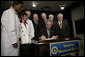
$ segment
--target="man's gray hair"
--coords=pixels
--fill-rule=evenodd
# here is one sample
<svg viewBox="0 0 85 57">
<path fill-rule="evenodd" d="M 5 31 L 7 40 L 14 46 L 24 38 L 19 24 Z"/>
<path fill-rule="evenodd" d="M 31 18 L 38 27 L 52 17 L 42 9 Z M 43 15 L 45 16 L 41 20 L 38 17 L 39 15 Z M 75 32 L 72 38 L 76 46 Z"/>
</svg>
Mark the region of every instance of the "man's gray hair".
<svg viewBox="0 0 85 57">
<path fill-rule="evenodd" d="M 48 19 L 46 22 L 47 24 L 47 22 L 51 22 L 53 26 L 53 21 Z"/>
<path fill-rule="evenodd" d="M 56 16 L 62 16 L 63 18 L 63 15 L 64 14 L 60 13 Z"/>
<path fill-rule="evenodd" d="M 41 13 L 41 17 L 43 15 L 46 15 L 46 13 Z"/>
</svg>

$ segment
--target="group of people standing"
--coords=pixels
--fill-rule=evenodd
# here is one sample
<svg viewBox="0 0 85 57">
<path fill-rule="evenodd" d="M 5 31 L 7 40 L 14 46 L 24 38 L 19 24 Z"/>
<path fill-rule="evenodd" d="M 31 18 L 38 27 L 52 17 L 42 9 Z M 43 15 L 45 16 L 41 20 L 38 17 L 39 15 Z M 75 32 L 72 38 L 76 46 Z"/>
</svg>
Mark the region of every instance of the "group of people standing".
<svg viewBox="0 0 85 57">
<path fill-rule="evenodd" d="M 3 12 L 1 19 L 2 26 L 1 27 L 1 55 L 4 56 L 17 56 L 19 55 L 19 51 L 20 49 L 20 54 L 23 56 L 29 56 L 31 51 L 30 50 L 31 46 L 30 48 L 31 45 L 30 45 L 33 39 L 34 40 L 38 40 L 36 41 L 40 40 L 44 40 L 48 38 L 56 39 L 61 38 L 61 39 L 65 38 L 70 37 L 69 32 L 69 26 L 67 21 L 63 19 L 63 14 L 61 13 L 60 12 L 57 16 L 57 21 L 54 21 L 54 15 L 50 14 L 48 17 L 50 18 L 47 19 L 46 13 L 41 13 L 41 18 L 43 19 L 39 19 L 39 18 L 38 14 L 34 13 L 36 14 L 33 14 L 33 16 L 32 20 L 29 19 L 31 14 L 31 12 L 27 10 L 21 10 L 23 5 L 23 3 L 19 1 L 17 1 L 13 2 L 13 3 L 9 9 Z"/>
</svg>

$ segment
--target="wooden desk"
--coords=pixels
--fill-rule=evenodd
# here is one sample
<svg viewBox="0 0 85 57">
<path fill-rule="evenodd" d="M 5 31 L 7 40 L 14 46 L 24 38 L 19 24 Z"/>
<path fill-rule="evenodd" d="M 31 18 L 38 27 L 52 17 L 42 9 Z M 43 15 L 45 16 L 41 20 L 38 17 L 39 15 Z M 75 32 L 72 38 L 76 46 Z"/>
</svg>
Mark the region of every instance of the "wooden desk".
<svg viewBox="0 0 85 57">
<path fill-rule="evenodd" d="M 62 39 L 49 40 L 39 41 L 36 43 L 32 44 L 33 47 L 35 51 L 34 52 L 34 56 L 50 56 L 50 49 L 49 44 L 51 43 L 58 42 L 67 41 L 80 40 L 79 38 L 75 38 L 68 40 L 63 40 L 65 39 L 61 40 Z M 79 56 L 79 52 L 75 54 L 77 55 L 75 56 Z"/>
</svg>

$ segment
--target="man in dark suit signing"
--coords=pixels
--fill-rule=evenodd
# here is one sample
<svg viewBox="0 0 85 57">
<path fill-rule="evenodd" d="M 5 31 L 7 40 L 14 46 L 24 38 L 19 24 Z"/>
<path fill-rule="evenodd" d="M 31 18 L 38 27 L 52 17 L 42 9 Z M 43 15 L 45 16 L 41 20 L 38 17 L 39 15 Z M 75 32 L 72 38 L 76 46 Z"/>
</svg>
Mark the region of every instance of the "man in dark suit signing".
<svg viewBox="0 0 85 57">
<path fill-rule="evenodd" d="M 56 39 L 58 36 L 58 32 L 56 32 L 56 30 L 52 27 L 53 23 L 52 21 L 48 20 L 47 20 L 45 24 L 46 24 L 46 28 L 42 28 L 40 31 L 40 40 L 45 40 L 47 38 L 51 38 Z"/>
<path fill-rule="evenodd" d="M 69 26 L 67 20 L 63 19 L 63 14 L 59 13 L 57 16 L 57 20 L 58 20 L 56 23 L 56 28 L 59 33 L 60 33 L 62 39 L 63 38 L 69 38 L 70 37 Z"/>
</svg>

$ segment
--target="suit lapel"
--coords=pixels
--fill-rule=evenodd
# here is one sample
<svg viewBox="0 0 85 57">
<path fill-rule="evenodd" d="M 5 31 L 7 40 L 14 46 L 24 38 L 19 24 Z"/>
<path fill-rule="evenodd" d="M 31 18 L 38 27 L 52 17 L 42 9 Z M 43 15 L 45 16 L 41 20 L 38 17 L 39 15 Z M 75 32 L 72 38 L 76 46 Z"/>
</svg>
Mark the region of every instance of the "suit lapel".
<svg viewBox="0 0 85 57">
<path fill-rule="evenodd" d="M 26 30 L 29 35 L 30 28 L 29 27 L 30 23 L 28 23 L 27 25 L 26 23 L 27 29 Z"/>
<path fill-rule="evenodd" d="M 64 27 L 64 20 L 62 20 L 62 29 L 60 27 L 58 21 L 57 24 L 60 30 L 61 29 L 62 30 Z"/>
<path fill-rule="evenodd" d="M 62 30 L 64 26 L 64 20 L 62 20 Z"/>
<path fill-rule="evenodd" d="M 57 20 L 57 25 L 59 29 L 61 29 L 58 22 Z"/>
<path fill-rule="evenodd" d="M 27 32 L 27 30 L 24 24 L 22 23 L 23 30 L 26 32 Z M 27 28 L 28 28 L 28 27 L 27 26 Z"/>
</svg>

